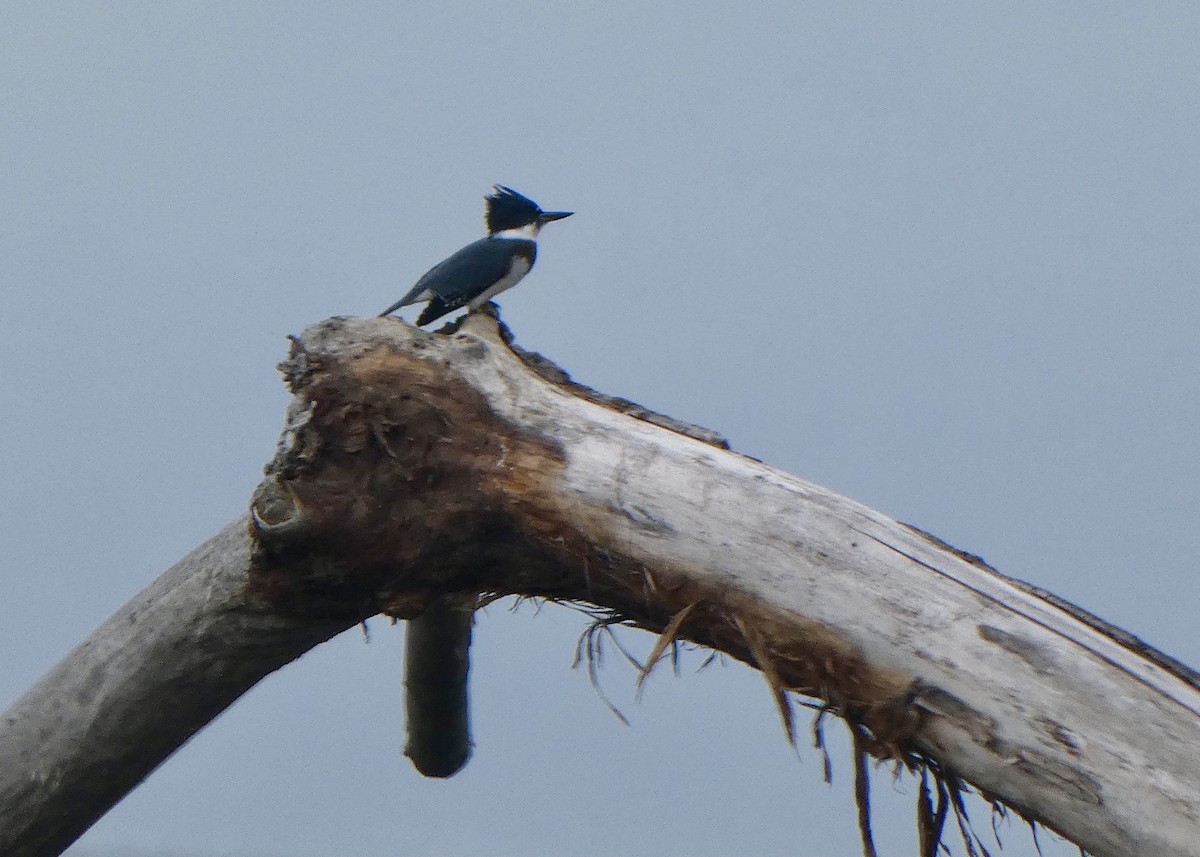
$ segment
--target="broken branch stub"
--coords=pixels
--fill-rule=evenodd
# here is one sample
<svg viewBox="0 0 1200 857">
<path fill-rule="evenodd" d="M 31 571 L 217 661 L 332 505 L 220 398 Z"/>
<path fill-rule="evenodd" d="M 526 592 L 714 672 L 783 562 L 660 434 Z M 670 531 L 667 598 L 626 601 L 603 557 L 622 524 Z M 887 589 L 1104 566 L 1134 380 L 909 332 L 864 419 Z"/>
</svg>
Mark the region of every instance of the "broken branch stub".
<svg viewBox="0 0 1200 857">
<path fill-rule="evenodd" d="M 938 541 L 862 505 L 723 448 L 716 439 L 582 391 L 546 362 L 511 347 L 495 318 L 475 312 L 450 334 L 428 334 L 394 319 L 333 319 L 305 330 L 283 367 L 295 396 L 278 452 L 254 498 L 253 592 L 282 609 L 346 619 L 386 612 L 406 619 L 450 593 L 521 594 L 595 603 L 642 627 L 712 647 L 761 668 L 778 699 L 786 689 L 817 698 L 864 728 L 862 748 L 912 764 L 922 757 L 1097 854 L 1191 855 L 1199 838 L 1200 699 L 1194 674 L 1166 658 L 1148 659 L 1118 635 Z"/>
</svg>

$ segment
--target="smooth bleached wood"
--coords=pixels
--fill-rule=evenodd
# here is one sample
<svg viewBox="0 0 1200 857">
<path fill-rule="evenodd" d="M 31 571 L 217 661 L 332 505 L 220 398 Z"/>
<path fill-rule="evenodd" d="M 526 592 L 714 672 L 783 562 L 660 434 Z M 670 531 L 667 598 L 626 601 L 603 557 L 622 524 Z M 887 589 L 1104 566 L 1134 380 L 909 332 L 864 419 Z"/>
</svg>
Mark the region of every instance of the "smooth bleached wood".
<svg viewBox="0 0 1200 857">
<path fill-rule="evenodd" d="M 0 854 L 10 857 L 38 857 L 59 854 L 168 756 L 262 678 L 352 624 L 282 616 L 245 594 L 250 553 L 249 519 L 243 516 L 186 556 L 99 627 L 3 714 L 0 724 Z"/>
</svg>

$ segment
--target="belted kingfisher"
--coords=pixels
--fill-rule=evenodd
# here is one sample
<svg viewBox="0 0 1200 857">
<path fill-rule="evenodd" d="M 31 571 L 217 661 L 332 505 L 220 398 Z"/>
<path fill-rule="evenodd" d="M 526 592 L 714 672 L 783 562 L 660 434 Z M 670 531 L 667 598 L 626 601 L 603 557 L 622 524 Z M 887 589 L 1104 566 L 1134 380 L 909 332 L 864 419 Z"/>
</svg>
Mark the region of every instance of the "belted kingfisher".
<svg viewBox="0 0 1200 857">
<path fill-rule="evenodd" d="M 425 273 L 405 296 L 379 315 L 385 316 L 402 307 L 428 300 L 416 323 L 422 326 L 463 306 L 473 310 L 518 282 L 531 270 L 536 257 L 536 238 L 541 227 L 547 223 L 569 217 L 573 211 L 543 211 L 536 203 L 509 187 L 496 185 L 492 194 L 486 197 L 486 222 L 488 236 L 464 247 Z"/>
</svg>

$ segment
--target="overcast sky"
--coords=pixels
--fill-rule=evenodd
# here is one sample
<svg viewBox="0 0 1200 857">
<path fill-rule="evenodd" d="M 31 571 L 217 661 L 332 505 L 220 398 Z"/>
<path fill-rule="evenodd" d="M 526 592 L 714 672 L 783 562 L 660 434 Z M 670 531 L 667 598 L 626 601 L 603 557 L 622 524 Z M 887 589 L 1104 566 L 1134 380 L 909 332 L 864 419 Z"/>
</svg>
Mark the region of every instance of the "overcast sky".
<svg viewBox="0 0 1200 857">
<path fill-rule="evenodd" d="M 500 302 L 521 346 L 546 353 L 584 383 L 727 434 L 735 448 L 908 521 L 1097 613 L 1190 664 L 1200 663 L 1195 547 L 1200 540 L 1200 301 L 1200 11 L 1193 3 L 887 4 L 605 2 L 396 4 L 4 3 L 0 38 L 0 264 L 5 330 L 0 342 L 0 539 L 6 594 L 0 602 L 0 705 L 9 703 L 140 587 L 244 510 L 281 427 L 286 395 L 275 368 L 288 335 L 328 316 L 377 314 L 436 261 L 482 234 L 482 196 L 498 181 L 576 216 L 544 231 L 536 270 Z M 737 665 L 653 678 L 641 703 L 632 700 L 633 672 L 610 659 L 601 680 L 633 725 L 617 723 L 570 660 L 584 619 L 561 608 L 507 610 L 501 603 L 480 618 L 474 655 L 475 758 L 450 782 L 422 780 L 401 756 L 401 630 L 381 621 L 343 635 L 266 680 L 163 766 L 80 841 L 70 854 L 271 857 L 419 855 L 842 855 L 858 849 L 845 741 L 834 742 L 835 787 L 824 786 L 816 754 L 787 748 L 761 677 Z M 877 838 L 883 855 L 913 853 L 913 782 L 881 773 L 875 784 Z M 1029 853 L 1026 831 L 1002 827 L 1007 853 Z"/>
</svg>

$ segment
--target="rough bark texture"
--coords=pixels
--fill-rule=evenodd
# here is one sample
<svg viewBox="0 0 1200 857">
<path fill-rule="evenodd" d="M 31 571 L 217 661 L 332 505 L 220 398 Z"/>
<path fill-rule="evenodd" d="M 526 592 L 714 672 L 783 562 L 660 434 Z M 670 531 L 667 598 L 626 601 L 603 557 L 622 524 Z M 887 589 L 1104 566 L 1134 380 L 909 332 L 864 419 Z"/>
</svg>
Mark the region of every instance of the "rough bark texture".
<svg viewBox="0 0 1200 857">
<path fill-rule="evenodd" d="M 393 319 L 334 319 L 305 330 L 283 367 L 294 397 L 279 448 L 252 503 L 252 538 L 232 527 L 185 560 L 106 625 L 6 714 L 0 749 L 0 815 L 28 806 L 31 820 L 20 835 L 0 833 L 0 854 L 50 854 L 95 818 L 61 820 L 77 802 L 106 807 L 246 687 L 313 644 L 375 612 L 411 619 L 444 600 L 513 593 L 590 602 L 640 627 L 711 646 L 760 668 L 779 697 L 788 689 L 819 699 L 855 723 L 856 747 L 939 774 L 938 808 L 926 797 L 922 825 L 944 814 L 948 784 L 966 781 L 1099 855 L 1195 855 L 1200 837 L 1200 696 L 1196 674 L 1077 609 L 996 573 L 980 560 L 845 498 L 726 450 L 719 438 L 577 387 L 546 362 L 511 348 L 494 318 L 475 313 L 455 332 L 429 335 Z M 139 621 L 146 640 L 123 627 Z"/>
</svg>

